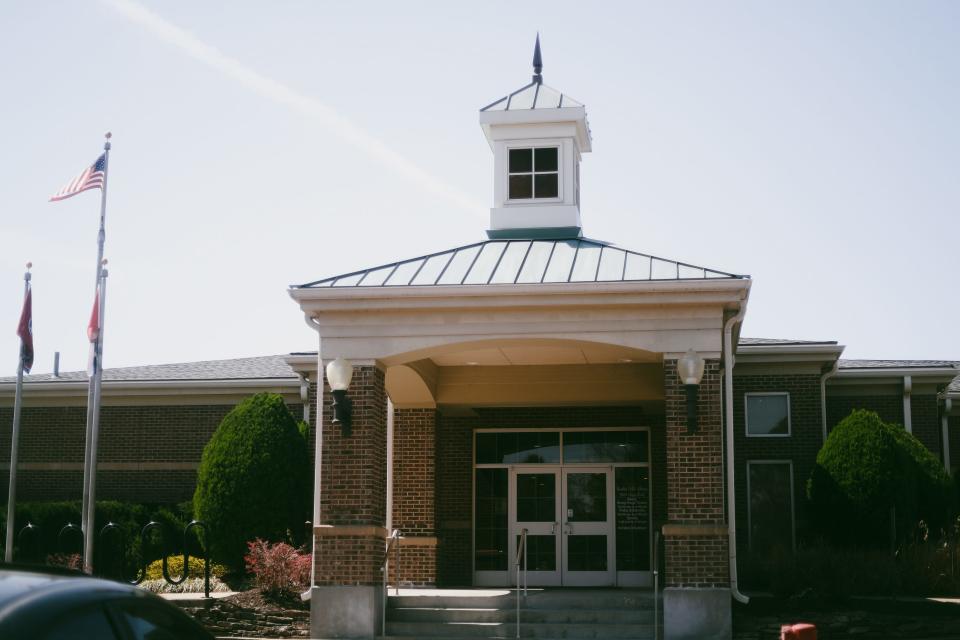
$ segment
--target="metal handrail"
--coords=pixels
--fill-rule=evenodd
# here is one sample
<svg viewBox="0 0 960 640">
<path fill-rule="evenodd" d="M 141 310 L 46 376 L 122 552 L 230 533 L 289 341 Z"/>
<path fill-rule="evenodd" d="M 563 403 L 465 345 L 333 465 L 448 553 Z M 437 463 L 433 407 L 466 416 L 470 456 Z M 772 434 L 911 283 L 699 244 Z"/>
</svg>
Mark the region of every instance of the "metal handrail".
<svg viewBox="0 0 960 640">
<path fill-rule="evenodd" d="M 653 558 L 653 592 L 654 598 L 654 636 L 655 640 L 661 640 L 659 597 L 659 552 L 661 537 L 659 530 L 654 533 Z"/>
<path fill-rule="evenodd" d="M 388 587 L 389 563 L 390 553 L 396 546 L 396 571 L 397 575 L 395 595 L 399 595 L 400 573 L 400 546 L 399 541 L 401 537 L 401 531 L 395 528 L 391 533 L 387 540 L 384 558 L 380 568 L 382 574 L 383 594 L 382 602 L 381 635 L 386 636 L 386 617 L 388 593 Z"/>
<path fill-rule="evenodd" d="M 527 594 L 527 538 L 528 528 L 522 528 L 520 538 L 517 545 L 516 563 L 517 581 L 516 616 L 516 637 L 520 639 L 521 609 L 520 603 L 521 587 L 521 561 L 523 566 L 522 579 L 522 592 L 524 599 Z"/>
</svg>

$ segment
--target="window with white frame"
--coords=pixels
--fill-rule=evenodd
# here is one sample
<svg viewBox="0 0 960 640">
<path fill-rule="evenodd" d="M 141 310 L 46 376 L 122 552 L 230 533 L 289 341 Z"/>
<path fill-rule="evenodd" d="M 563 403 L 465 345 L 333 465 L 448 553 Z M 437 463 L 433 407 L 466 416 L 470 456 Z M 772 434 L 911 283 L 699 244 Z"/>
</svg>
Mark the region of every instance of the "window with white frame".
<svg viewBox="0 0 960 640">
<path fill-rule="evenodd" d="M 747 462 L 749 541 L 750 549 L 759 552 L 768 552 L 778 548 L 792 550 L 795 545 L 793 466 L 791 461 L 777 461 L 755 460 Z"/>
<path fill-rule="evenodd" d="M 753 437 L 785 437 L 791 435 L 790 412 L 790 401 L 789 394 L 784 392 L 774 393 L 749 393 L 745 394 L 746 435 Z"/>
<path fill-rule="evenodd" d="M 559 197 L 559 147 L 535 147 L 533 148 L 509 148 L 509 191 L 508 196 L 510 200 L 539 199 L 553 199 Z"/>
</svg>

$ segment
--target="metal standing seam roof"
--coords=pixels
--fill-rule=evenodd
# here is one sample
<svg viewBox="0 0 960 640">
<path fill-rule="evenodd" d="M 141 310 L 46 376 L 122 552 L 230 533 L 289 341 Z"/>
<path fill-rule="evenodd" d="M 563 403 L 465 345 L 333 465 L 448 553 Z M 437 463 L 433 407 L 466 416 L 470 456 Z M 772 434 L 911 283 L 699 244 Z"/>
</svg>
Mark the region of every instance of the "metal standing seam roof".
<svg viewBox="0 0 960 640">
<path fill-rule="evenodd" d="M 293 286 L 293 288 L 413 286 L 516 284 L 724 279 L 746 279 L 750 276 L 733 274 L 618 248 L 610 243 L 586 239 L 524 240 L 488 240 L 436 253 Z"/>
<path fill-rule="evenodd" d="M 480 109 L 480 111 L 502 111 L 540 109 L 575 108 L 584 106 L 583 104 L 555 89 L 534 81 Z"/>
</svg>

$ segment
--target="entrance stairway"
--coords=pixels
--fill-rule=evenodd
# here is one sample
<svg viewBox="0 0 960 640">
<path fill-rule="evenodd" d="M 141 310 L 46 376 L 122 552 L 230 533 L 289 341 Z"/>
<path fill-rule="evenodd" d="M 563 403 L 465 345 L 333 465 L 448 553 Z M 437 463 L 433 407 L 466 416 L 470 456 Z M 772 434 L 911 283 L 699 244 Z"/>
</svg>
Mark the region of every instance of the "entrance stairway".
<svg viewBox="0 0 960 640">
<path fill-rule="evenodd" d="M 521 597 L 520 636 L 526 638 L 580 640 L 594 639 L 654 640 L 654 599 L 652 590 L 634 589 L 529 589 L 526 598 Z M 386 637 L 399 639 L 516 638 L 516 591 L 488 589 L 447 590 L 443 589 L 401 589 L 398 596 L 391 590 L 387 605 Z"/>
</svg>

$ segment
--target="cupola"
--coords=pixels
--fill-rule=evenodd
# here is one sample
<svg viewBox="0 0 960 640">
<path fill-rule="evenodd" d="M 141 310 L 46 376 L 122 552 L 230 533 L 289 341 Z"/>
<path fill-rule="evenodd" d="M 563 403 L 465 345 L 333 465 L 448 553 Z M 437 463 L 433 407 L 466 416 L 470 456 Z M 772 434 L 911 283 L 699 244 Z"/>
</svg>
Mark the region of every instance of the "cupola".
<svg viewBox="0 0 960 640">
<path fill-rule="evenodd" d="M 494 205 L 491 209 L 489 238 L 571 238 L 581 236 L 580 197 L 579 178 L 581 155 L 591 151 L 591 136 L 584 105 L 543 83 L 540 43 L 538 34 L 535 46 L 533 62 L 534 74 L 530 83 L 479 110 L 479 121 L 494 155 Z"/>
</svg>

